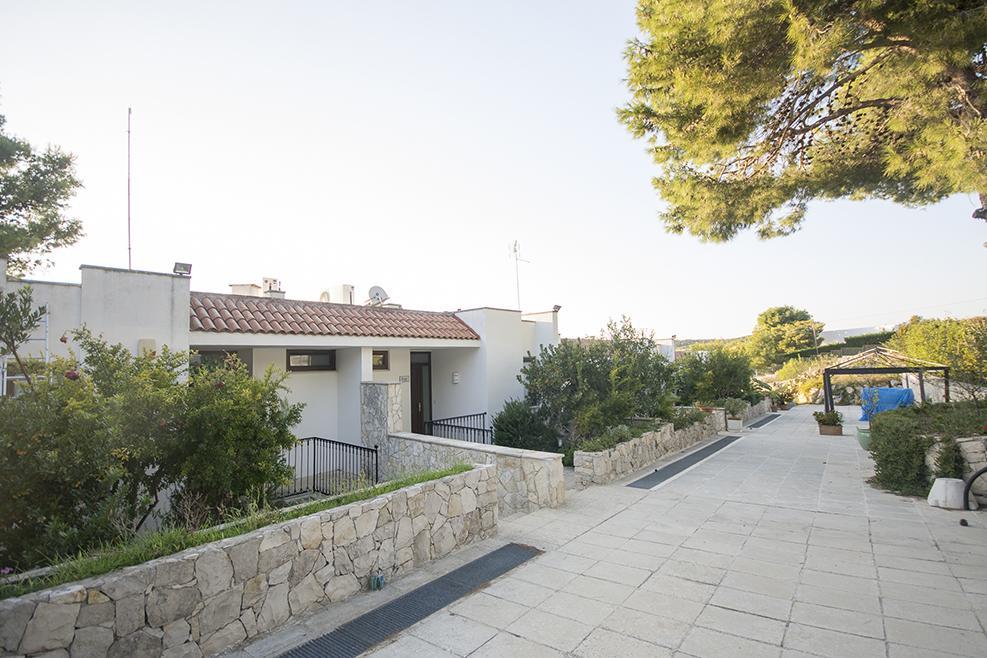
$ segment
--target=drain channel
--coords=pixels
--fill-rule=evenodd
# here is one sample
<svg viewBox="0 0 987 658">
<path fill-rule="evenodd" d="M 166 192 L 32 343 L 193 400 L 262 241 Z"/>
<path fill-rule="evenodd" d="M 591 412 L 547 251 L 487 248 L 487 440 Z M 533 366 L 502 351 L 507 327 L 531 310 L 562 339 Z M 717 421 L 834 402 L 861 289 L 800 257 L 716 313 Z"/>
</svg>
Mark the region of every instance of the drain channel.
<svg viewBox="0 0 987 658">
<path fill-rule="evenodd" d="M 542 552 L 534 547 L 513 543 L 501 547 L 342 625 L 329 633 L 313 639 L 283 654 L 281 658 L 353 658 L 465 596 L 491 580 L 513 569 Z"/>
<path fill-rule="evenodd" d="M 741 438 L 740 436 L 726 436 L 659 469 L 654 472 L 626 485 L 633 488 L 650 489 L 674 477 L 730 445 Z"/>
</svg>

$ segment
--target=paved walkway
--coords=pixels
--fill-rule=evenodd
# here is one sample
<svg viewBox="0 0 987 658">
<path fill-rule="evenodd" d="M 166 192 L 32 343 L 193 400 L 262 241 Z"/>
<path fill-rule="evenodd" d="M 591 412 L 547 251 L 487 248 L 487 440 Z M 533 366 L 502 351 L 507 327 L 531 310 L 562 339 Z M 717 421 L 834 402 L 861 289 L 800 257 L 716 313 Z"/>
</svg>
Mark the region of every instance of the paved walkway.
<svg viewBox="0 0 987 658">
<path fill-rule="evenodd" d="M 395 583 L 390 594 L 361 595 L 350 602 L 255 643 L 245 650 L 251 656 L 269 655 L 349 618 L 509 540 L 532 544 L 546 551 L 544 555 L 402 633 L 372 656 L 619 656 L 809 656 L 852 657 L 987 656 L 987 514 L 947 512 L 928 507 L 924 501 L 882 493 L 865 484 L 873 465 L 854 437 L 819 437 L 808 407 L 797 408 L 651 492 L 615 485 L 568 492 L 565 507 L 502 520 L 498 536 Z M 970 519 L 970 527 L 959 526 L 961 516 Z"/>
</svg>

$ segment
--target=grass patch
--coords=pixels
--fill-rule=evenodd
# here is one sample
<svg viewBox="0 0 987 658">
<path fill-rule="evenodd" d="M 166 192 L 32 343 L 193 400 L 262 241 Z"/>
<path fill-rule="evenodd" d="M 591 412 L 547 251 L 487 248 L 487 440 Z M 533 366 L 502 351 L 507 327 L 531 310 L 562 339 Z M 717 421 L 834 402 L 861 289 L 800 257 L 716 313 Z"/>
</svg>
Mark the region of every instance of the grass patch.
<svg viewBox="0 0 987 658">
<path fill-rule="evenodd" d="M 81 554 L 58 564 L 46 575 L 16 583 L 0 585 L 0 600 L 108 573 L 112 571 L 176 553 L 197 546 L 244 534 L 254 530 L 374 497 L 406 487 L 469 471 L 473 466 L 461 464 L 446 469 L 421 473 L 346 494 L 282 509 L 264 510 L 219 526 L 200 530 L 168 529 L 139 536 L 129 541 L 107 545 Z"/>
</svg>

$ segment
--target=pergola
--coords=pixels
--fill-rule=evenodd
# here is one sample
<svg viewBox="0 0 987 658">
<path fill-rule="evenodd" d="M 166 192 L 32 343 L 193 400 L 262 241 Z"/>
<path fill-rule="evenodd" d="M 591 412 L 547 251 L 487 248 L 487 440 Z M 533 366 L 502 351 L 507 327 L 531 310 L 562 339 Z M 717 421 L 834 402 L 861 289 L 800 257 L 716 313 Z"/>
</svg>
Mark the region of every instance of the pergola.
<svg viewBox="0 0 987 658">
<path fill-rule="evenodd" d="M 832 390 L 831 377 L 835 375 L 901 374 L 910 373 L 917 373 L 919 383 L 920 401 L 924 403 L 926 399 L 925 393 L 924 372 L 941 372 L 944 380 L 944 401 L 949 402 L 949 367 L 945 365 L 913 358 L 896 351 L 881 347 L 873 347 L 825 369 L 823 373 L 824 402 L 826 412 L 835 410 Z M 853 365 L 869 361 L 889 364 L 884 366 Z"/>
</svg>

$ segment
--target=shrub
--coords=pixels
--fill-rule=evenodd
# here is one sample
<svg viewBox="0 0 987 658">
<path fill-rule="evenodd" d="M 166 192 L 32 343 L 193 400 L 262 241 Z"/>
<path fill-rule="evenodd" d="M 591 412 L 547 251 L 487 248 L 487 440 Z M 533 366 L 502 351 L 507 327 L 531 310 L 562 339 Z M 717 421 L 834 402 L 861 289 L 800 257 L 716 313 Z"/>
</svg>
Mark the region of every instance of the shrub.
<svg viewBox="0 0 987 658">
<path fill-rule="evenodd" d="M 753 377 L 754 373 L 748 357 L 741 353 L 734 353 L 724 349 L 715 348 L 704 352 L 689 352 L 676 363 L 676 392 L 680 400 L 686 404 L 730 398 L 747 398 L 754 393 Z"/>
<path fill-rule="evenodd" d="M 685 408 L 681 409 L 677 409 L 672 417 L 673 426 L 676 430 L 691 426 L 696 423 L 704 421 L 707 415 L 706 413 L 698 409 L 690 408 Z"/>
<path fill-rule="evenodd" d="M 567 340 L 558 345 L 544 348 L 534 360 L 523 367 L 518 379 L 526 387 L 526 401 L 539 409 L 545 422 L 559 434 L 569 439 L 595 435 L 631 416 L 670 417 L 674 402 L 672 391 L 674 369 L 661 354 L 654 339 L 648 334 L 636 330 L 625 317 L 620 323 L 610 323 L 601 338 L 578 341 Z"/>
<path fill-rule="evenodd" d="M 889 343 L 890 347 L 915 358 L 938 362 L 950 366 L 953 383 L 971 398 L 978 399 L 985 397 L 983 387 L 987 386 L 987 317 L 976 317 L 964 319 L 924 319 L 914 316 L 910 321 L 899 326 Z"/>
<path fill-rule="evenodd" d="M 621 424 L 607 429 L 598 436 L 592 439 L 586 440 L 579 443 L 577 449 L 586 452 L 598 452 L 610 449 L 619 444 L 641 435 L 644 432 L 633 432 L 629 426 Z"/>
<path fill-rule="evenodd" d="M 747 401 L 739 398 L 728 398 L 724 400 L 722 405 L 728 415 L 732 419 L 736 419 L 741 418 L 744 412 L 748 407 Z"/>
<path fill-rule="evenodd" d="M 835 411 L 814 412 L 813 416 L 817 423 L 821 425 L 832 426 L 842 425 L 843 421 L 843 416 L 841 412 L 833 410 Z"/>
<path fill-rule="evenodd" d="M 930 475 L 925 459 L 929 449 L 934 443 L 980 434 L 987 416 L 987 403 L 971 401 L 946 404 L 926 405 L 885 411 L 875 415 L 871 420 L 871 439 L 870 450 L 875 462 L 875 475 L 873 482 L 879 487 L 905 495 L 927 495 Z"/>
<path fill-rule="evenodd" d="M 556 434 L 544 421 L 539 412 L 522 400 L 510 400 L 505 404 L 503 409 L 493 419 L 494 444 L 504 446 L 532 450 L 558 452 L 558 442 Z"/>
<path fill-rule="evenodd" d="M 966 467 L 966 463 L 962 452 L 957 441 L 953 438 L 947 438 L 940 441 L 939 448 L 935 463 L 935 476 L 943 478 L 956 478 L 963 479 Z"/>
</svg>

